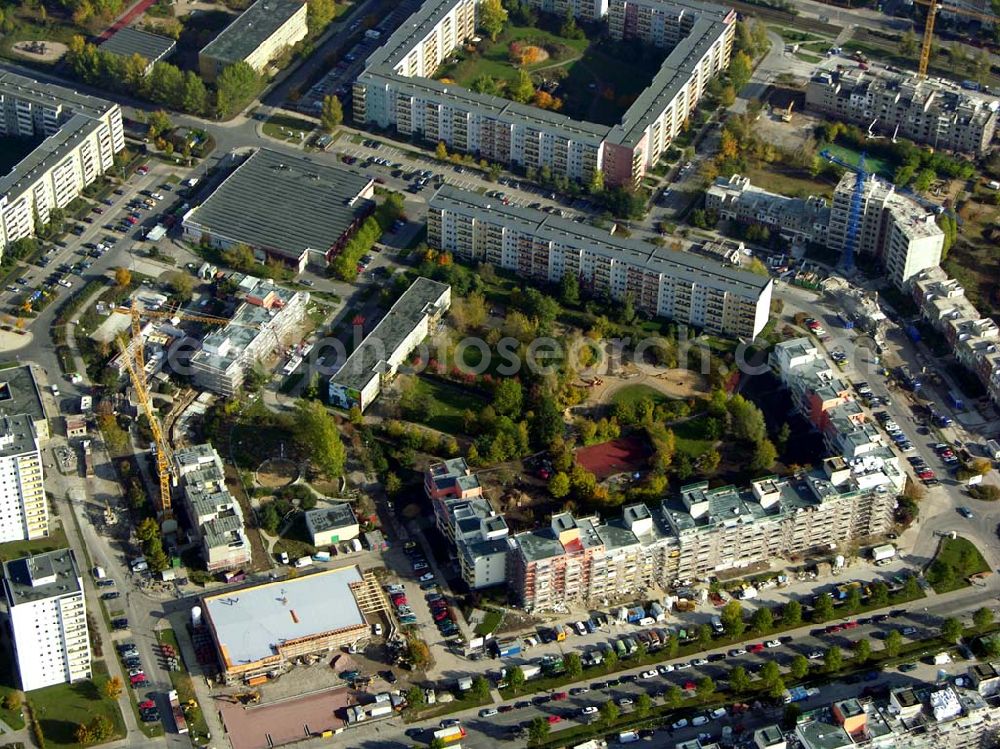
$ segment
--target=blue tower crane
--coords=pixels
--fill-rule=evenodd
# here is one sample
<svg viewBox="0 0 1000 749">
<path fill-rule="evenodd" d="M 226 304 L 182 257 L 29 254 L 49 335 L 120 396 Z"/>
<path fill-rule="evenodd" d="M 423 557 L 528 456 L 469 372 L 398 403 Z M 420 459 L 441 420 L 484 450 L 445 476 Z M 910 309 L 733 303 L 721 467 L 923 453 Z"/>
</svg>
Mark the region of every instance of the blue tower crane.
<svg viewBox="0 0 1000 749">
<path fill-rule="evenodd" d="M 865 166 L 866 153 L 861 151 L 857 165 L 851 164 L 833 154 L 828 150 L 823 150 L 820 155 L 828 160 L 856 173 L 855 187 L 852 194 L 844 247 L 843 248 L 839 266 L 846 275 L 854 272 L 854 257 L 861 217 L 865 182 L 868 175 Z"/>
</svg>

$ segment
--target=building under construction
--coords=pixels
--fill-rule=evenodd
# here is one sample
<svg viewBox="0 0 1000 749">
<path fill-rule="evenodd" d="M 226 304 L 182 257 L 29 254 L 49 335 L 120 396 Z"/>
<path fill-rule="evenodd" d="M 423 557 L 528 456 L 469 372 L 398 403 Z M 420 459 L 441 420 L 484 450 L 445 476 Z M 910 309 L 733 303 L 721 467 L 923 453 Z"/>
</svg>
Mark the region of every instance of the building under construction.
<svg viewBox="0 0 1000 749">
<path fill-rule="evenodd" d="M 202 612 L 217 652 L 223 678 L 227 684 L 259 684 L 286 671 L 294 659 L 326 653 L 357 643 L 370 635 L 370 626 L 366 617 L 387 611 L 388 607 L 377 580 L 369 573 L 363 575 L 358 567 L 350 566 L 230 591 L 203 598 Z"/>
</svg>

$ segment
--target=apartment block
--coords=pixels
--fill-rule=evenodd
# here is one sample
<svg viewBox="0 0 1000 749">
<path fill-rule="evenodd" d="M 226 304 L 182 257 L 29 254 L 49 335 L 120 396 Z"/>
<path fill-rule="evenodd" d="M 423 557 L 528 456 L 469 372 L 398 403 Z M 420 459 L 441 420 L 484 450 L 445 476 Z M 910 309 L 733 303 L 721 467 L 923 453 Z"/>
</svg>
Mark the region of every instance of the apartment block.
<svg viewBox="0 0 1000 749">
<path fill-rule="evenodd" d="M 213 447 L 208 443 L 189 447 L 174 453 L 175 475 L 179 481 L 183 500 L 182 504 L 190 522 L 190 538 L 200 544 L 207 571 L 214 572 L 241 568 L 251 564 L 251 548 L 246 532 L 242 508 L 226 487 L 224 470 L 221 458 Z"/>
<path fill-rule="evenodd" d="M 241 387 L 247 372 L 271 356 L 283 351 L 290 343 L 297 342 L 298 331 L 305 319 L 310 296 L 308 292 L 295 292 L 252 277 L 244 277 L 242 301 L 225 327 L 208 333 L 203 340 L 201 349 L 190 359 L 196 386 L 228 397 L 234 395 Z"/>
<path fill-rule="evenodd" d="M 962 687 L 918 682 L 912 685 L 892 689 L 887 700 L 854 697 L 841 700 L 803 714 L 797 721 L 794 733 L 802 749 L 852 749 L 856 747 L 922 749 L 985 749 L 995 745 L 996 732 L 1000 724 L 1000 707 L 986 700 L 975 690 Z"/>
<path fill-rule="evenodd" d="M 858 69 L 820 72 L 813 76 L 806 88 L 806 107 L 835 119 L 855 124 L 892 137 L 901 136 L 932 147 L 981 156 L 989 149 L 997 126 L 997 107 L 945 80 L 879 74 Z"/>
<path fill-rule="evenodd" d="M 63 209 L 90 184 L 114 166 L 114 156 L 125 147 L 121 111 L 116 103 L 85 95 L 57 85 L 44 83 L 10 72 L 0 72 L 0 137 L 45 138 L 42 142 L 7 174 L 0 178 L 0 256 L 8 244 L 22 238 L 34 236 L 37 222 L 46 223 L 53 208 Z"/>
<path fill-rule="evenodd" d="M 83 584 L 74 554 L 69 548 L 3 562 L 3 587 L 22 689 L 28 691 L 63 683 L 70 683 L 91 677 L 91 656 Z"/>
<path fill-rule="evenodd" d="M 12 416 L 0 415 L 0 543 L 6 542 L 39 539 L 49 535 L 48 507 L 44 489 L 43 464 L 38 439 L 29 415 L 20 414 Z"/>
<path fill-rule="evenodd" d="M 923 271 L 915 277 L 911 286 L 911 293 L 923 317 L 945 337 L 959 363 L 971 371 L 983 385 L 993 403 L 1000 405 L 1000 330 L 995 322 L 990 318 L 982 316 L 966 297 L 964 289 L 956 280 L 952 279 L 938 266 Z"/>
<path fill-rule="evenodd" d="M 468 260 L 486 262 L 518 273 L 521 277 L 556 283 L 566 274 L 574 274 L 589 293 L 621 302 L 630 294 L 637 308 L 648 314 L 664 317 L 717 333 L 751 339 L 757 337 L 769 320 L 772 280 L 687 253 L 658 248 L 638 240 L 621 239 L 600 229 L 560 218 L 533 209 L 507 205 L 484 196 L 445 185 L 429 200 L 428 243 Z"/>
<path fill-rule="evenodd" d="M 944 233 L 936 224 L 935 215 L 915 201 L 896 192 L 895 186 L 871 175 L 865 181 L 862 195 L 861 212 L 854 248 L 857 256 L 866 255 L 873 256 L 884 268 L 888 279 L 900 290 L 907 290 L 911 278 L 923 270 L 940 264 Z M 842 251 L 846 244 L 856 178 L 853 173 L 844 173 L 836 187 L 830 215 L 827 244 L 831 250 Z"/>
<path fill-rule="evenodd" d="M 363 412 L 379 394 L 384 381 L 395 375 L 399 367 L 419 344 L 424 341 L 451 305 L 451 286 L 419 276 L 393 305 L 383 318 L 350 355 L 328 382 L 329 401 L 343 408 L 359 407 Z"/>
<path fill-rule="evenodd" d="M 41 394 L 35 378 L 32 365 L 24 365 L 0 370 L 0 416 L 14 416 L 24 414 L 30 418 L 38 443 L 43 446 L 48 442 L 50 436 L 48 423 Z"/>
<path fill-rule="evenodd" d="M 562 14 L 569 10 L 584 20 L 607 19 L 620 36 L 672 48 L 656 77 L 613 128 L 576 119 L 430 79 L 436 69 L 457 46 L 475 35 L 477 0 L 429 0 L 366 60 L 366 68 L 354 83 L 353 112 L 356 123 L 369 123 L 432 142 L 442 141 L 450 148 L 512 166 L 550 169 L 555 174 L 586 182 L 598 170 L 603 170 L 607 184 L 636 185 L 677 134 L 700 98 L 709 79 L 727 68 L 735 29 L 735 12 L 725 7 L 688 0 L 651 2 L 640 7 L 656 10 L 658 32 L 630 20 L 640 5 L 602 0 L 538 0 L 532 4 L 545 11 Z"/>
<path fill-rule="evenodd" d="M 477 589 L 505 583 L 507 578 L 508 527 L 503 516 L 498 514 L 483 493 L 478 477 L 469 468 L 464 458 L 456 458 L 430 465 L 425 472 L 424 483 L 425 491 L 432 504 L 438 529 L 454 546 L 463 579 L 470 588 Z"/>
<path fill-rule="evenodd" d="M 292 47 L 307 37 L 307 4 L 299 0 L 257 0 L 232 22 L 211 42 L 199 52 L 199 69 L 204 80 L 213 83 L 226 67 L 238 62 L 245 62 L 257 72 L 262 73 L 270 62 L 276 58 L 287 48 Z"/>
<path fill-rule="evenodd" d="M 735 174 L 730 177 L 718 177 L 705 193 L 705 208 L 716 212 L 721 219 L 746 225 L 759 224 L 767 227 L 789 241 L 825 244 L 832 210 L 826 200 L 820 197 L 792 198 L 769 192 L 761 188 L 751 185 L 749 178 Z"/>
</svg>

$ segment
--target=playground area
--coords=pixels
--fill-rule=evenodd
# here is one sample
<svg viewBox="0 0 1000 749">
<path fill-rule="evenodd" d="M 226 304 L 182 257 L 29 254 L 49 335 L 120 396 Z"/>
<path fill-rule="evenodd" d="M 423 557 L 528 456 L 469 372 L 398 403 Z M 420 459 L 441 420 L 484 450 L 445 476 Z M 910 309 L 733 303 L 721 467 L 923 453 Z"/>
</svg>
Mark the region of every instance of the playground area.
<svg viewBox="0 0 1000 749">
<path fill-rule="evenodd" d="M 652 450 L 646 441 L 637 437 L 625 437 L 576 450 L 575 458 L 581 466 L 595 475 L 598 481 L 603 481 L 619 473 L 638 471 L 645 467 Z"/>
<path fill-rule="evenodd" d="M 336 712 L 351 704 L 356 704 L 357 700 L 349 689 L 335 689 L 298 698 L 281 700 L 269 704 L 243 705 L 239 701 L 233 702 L 218 700 L 217 706 L 222 717 L 231 745 L 243 749 L 266 749 L 321 736 L 327 731 L 333 731 L 344 726 L 344 721 L 336 716 Z"/>
<path fill-rule="evenodd" d="M 299 476 L 299 469 L 294 461 L 283 458 L 271 458 L 262 462 L 255 473 L 256 481 L 263 487 L 274 489 L 282 488 L 296 481 Z"/>
<path fill-rule="evenodd" d="M 26 59 L 48 63 L 56 62 L 64 56 L 68 49 L 67 45 L 61 42 L 32 40 L 16 42 L 13 46 L 13 51 Z"/>
<path fill-rule="evenodd" d="M 629 364 L 625 366 L 626 372 L 620 375 L 605 374 L 591 381 L 591 392 L 588 398 L 588 404 L 608 404 L 623 398 L 628 400 L 645 390 L 654 391 L 669 399 L 682 399 L 708 397 L 710 393 L 708 378 L 701 374 L 685 369 L 658 369 L 654 371 L 649 366 L 643 367 L 643 371 L 633 365 Z"/>
</svg>

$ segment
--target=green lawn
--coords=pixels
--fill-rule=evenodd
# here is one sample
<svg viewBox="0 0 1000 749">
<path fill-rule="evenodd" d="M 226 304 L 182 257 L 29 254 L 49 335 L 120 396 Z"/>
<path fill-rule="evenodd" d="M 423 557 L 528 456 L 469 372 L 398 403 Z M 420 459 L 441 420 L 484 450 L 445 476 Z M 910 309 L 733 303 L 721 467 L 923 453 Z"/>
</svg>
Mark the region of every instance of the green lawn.
<svg viewBox="0 0 1000 749">
<path fill-rule="evenodd" d="M 68 542 L 65 533 L 60 526 L 53 529 L 48 537 L 29 541 L 16 541 L 0 544 L 0 560 L 6 561 L 68 547 Z"/>
<path fill-rule="evenodd" d="M 945 537 L 941 542 L 934 559 L 925 573 L 937 593 L 942 593 L 968 586 L 967 578 L 973 575 L 990 571 L 990 567 L 981 553 L 971 541 L 962 537 L 950 538 Z M 934 568 L 939 563 L 947 565 L 956 571 L 951 581 L 937 582 L 933 573 Z"/>
<path fill-rule="evenodd" d="M 637 384 L 624 387 L 615 392 L 611 399 L 613 404 L 633 405 L 640 402 L 648 400 L 652 400 L 654 405 L 670 400 L 667 396 L 661 392 L 647 385 L 641 384 Z"/>
<path fill-rule="evenodd" d="M 25 724 L 20 708 L 11 711 L 3 706 L 8 695 L 17 694 L 23 698 L 23 695 L 18 688 L 18 681 L 13 654 L 4 647 L 0 647 L 0 720 L 16 730 L 22 729 Z"/>
<path fill-rule="evenodd" d="M 93 661 L 93 679 L 72 684 L 61 684 L 33 691 L 28 696 L 33 717 L 39 723 L 46 742 L 46 747 L 80 747 L 74 738 L 74 732 L 79 724 L 88 722 L 98 715 L 105 715 L 114 724 L 114 732 L 110 740 L 122 739 L 126 734 L 123 718 L 116 702 L 103 697 L 101 688 L 108 678 L 107 665 L 102 661 Z"/>
<path fill-rule="evenodd" d="M 871 173 L 874 172 L 888 179 L 892 179 L 895 171 L 895 166 L 889 162 L 870 155 L 866 155 L 865 163 L 867 172 Z M 860 156 L 858 152 L 850 148 L 836 144 L 823 144 L 821 150 L 825 149 L 830 151 L 834 155 L 848 163 L 856 165 Z"/>
<path fill-rule="evenodd" d="M 276 114 L 269 118 L 263 125 L 263 133 L 270 137 L 294 143 L 304 143 L 316 126 L 313 122 L 285 114 Z"/>
<path fill-rule="evenodd" d="M 500 612 L 494 611 L 487 611 L 484 617 L 483 622 L 476 627 L 475 631 L 477 635 L 484 635 L 492 633 L 500 624 L 502 620 L 502 616 Z"/>
<path fill-rule="evenodd" d="M 715 441 L 707 436 L 706 429 L 708 417 L 700 416 L 672 426 L 676 442 L 676 449 L 693 459 L 699 457 L 714 446 Z"/>
<path fill-rule="evenodd" d="M 310 556 L 316 552 L 316 547 L 312 545 L 310 536 L 305 521 L 305 515 L 301 512 L 296 515 L 275 544 L 274 549 L 275 555 L 285 551 L 292 560 L 305 556 Z"/>
<path fill-rule="evenodd" d="M 415 380 L 417 393 L 428 401 L 428 417 L 421 422 L 434 429 L 451 434 L 460 434 L 465 430 L 462 415 L 468 408 L 475 412 L 486 406 L 486 402 L 477 392 L 434 378 L 417 376 Z"/>
</svg>

